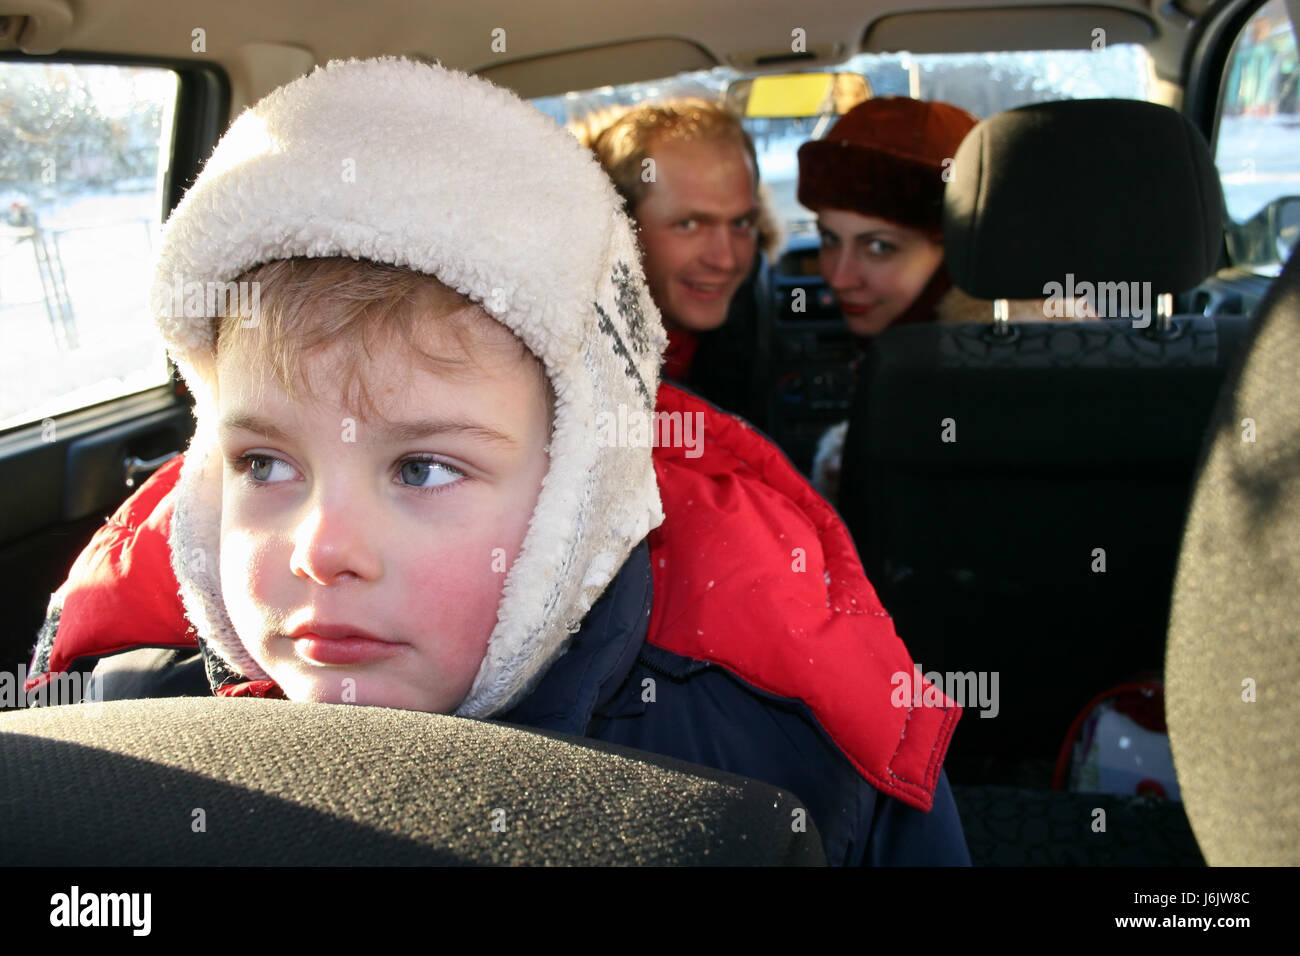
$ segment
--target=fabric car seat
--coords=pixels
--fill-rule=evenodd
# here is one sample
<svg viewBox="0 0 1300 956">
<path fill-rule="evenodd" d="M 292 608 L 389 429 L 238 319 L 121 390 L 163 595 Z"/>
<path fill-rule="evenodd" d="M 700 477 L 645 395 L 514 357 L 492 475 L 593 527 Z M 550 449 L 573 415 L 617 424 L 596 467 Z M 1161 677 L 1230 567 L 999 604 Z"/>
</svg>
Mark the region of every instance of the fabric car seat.
<svg viewBox="0 0 1300 956">
<path fill-rule="evenodd" d="M 870 578 L 923 671 L 997 674 L 997 710 L 971 703 L 947 762 L 953 782 L 1004 781 L 1006 765 L 1039 760 L 1046 774 L 1071 718 L 1095 693 L 1161 667 L 1175 561 L 1197 453 L 1220 384 L 1246 332 L 1246 319 L 1186 315 L 1143 323 L 1131 300 L 1126 316 L 1104 320 L 912 325 L 887 331 L 871 342 L 860 374 L 845 449 L 840 505 Z M 1039 104 L 995 115 L 972 130 L 957 152 L 945 196 L 945 256 L 955 284 L 977 299 L 1032 299 L 1085 282 L 1138 283 L 1136 300 L 1191 289 L 1216 267 L 1223 245 L 1222 198 L 1214 165 L 1202 136 L 1182 115 L 1161 106 L 1135 101 L 1099 100 Z"/>
<path fill-rule="evenodd" d="M 1300 865 L 1300 750 L 1295 729 L 1300 719 L 1300 656 L 1297 652 L 1297 622 L 1300 618 L 1300 403 L 1296 371 L 1300 364 L 1300 256 L 1294 253 L 1258 309 L 1247 350 L 1222 393 L 1209 434 L 1185 530 L 1174 591 L 1165 674 L 1168 724 L 1174 760 L 1190 824 L 1211 866 Z"/>
<path fill-rule="evenodd" d="M 798 801 L 785 791 L 742 777 L 601 742 L 487 722 L 398 710 L 275 700 L 185 697 L 168 699 L 100 702 L 16 711 L 0 715 L 0 861 L 26 866 L 330 865 L 824 865 L 822 842 L 810 820 L 800 833 L 789 822 Z"/>
</svg>

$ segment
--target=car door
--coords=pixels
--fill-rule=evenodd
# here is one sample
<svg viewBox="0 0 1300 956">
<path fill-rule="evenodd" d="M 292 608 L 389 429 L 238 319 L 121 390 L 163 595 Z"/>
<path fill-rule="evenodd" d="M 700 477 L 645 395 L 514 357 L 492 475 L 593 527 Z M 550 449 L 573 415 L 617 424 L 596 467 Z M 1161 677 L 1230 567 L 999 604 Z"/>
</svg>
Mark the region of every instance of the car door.
<svg viewBox="0 0 1300 956">
<path fill-rule="evenodd" d="M 153 469 L 184 448 L 193 425 L 186 396 L 172 375 L 147 307 L 153 255 L 163 218 L 184 192 L 226 121 L 229 98 L 226 76 L 212 65 L 142 58 L 29 57 L 11 52 L 0 57 L 0 371 L 0 594 L 7 613 L 0 667 L 21 674 L 50 596 L 94 531 Z"/>
</svg>

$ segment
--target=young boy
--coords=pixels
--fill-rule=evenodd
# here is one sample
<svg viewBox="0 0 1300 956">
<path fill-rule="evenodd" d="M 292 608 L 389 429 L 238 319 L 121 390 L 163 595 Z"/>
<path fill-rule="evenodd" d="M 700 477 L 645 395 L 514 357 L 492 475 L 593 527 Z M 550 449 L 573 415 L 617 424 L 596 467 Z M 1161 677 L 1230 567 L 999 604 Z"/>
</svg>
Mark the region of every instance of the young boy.
<svg viewBox="0 0 1300 956">
<path fill-rule="evenodd" d="M 146 648 L 200 648 L 212 692 L 419 709 L 581 734 L 751 776 L 785 788 L 805 801 L 832 864 L 969 862 L 942 760 L 960 710 L 932 687 L 899 693 L 919 677 L 866 579 L 842 524 L 778 451 L 740 421 L 657 379 L 665 335 L 641 272 L 632 231 L 610 183 L 578 142 L 508 92 L 443 68 L 392 59 L 332 64 L 273 93 L 237 120 L 167 224 L 152 305 L 170 352 L 195 398 L 196 432 L 183 461 L 162 468 L 95 537 L 54 599 L 31 665 L 36 687 L 53 673 Z"/>
</svg>

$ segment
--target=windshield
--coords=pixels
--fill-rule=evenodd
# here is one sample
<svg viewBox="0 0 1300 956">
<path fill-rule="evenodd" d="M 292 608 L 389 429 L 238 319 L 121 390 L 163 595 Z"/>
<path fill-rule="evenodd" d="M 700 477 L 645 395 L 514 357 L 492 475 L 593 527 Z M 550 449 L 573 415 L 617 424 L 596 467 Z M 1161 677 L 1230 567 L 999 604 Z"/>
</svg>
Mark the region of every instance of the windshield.
<svg viewBox="0 0 1300 956">
<path fill-rule="evenodd" d="M 1154 87 L 1151 59 L 1141 46 L 1125 44 L 1095 50 L 913 55 L 908 53 L 854 56 L 836 70 L 864 75 L 874 96 L 900 95 L 952 103 L 982 119 L 995 113 L 1031 103 L 1063 99 L 1111 97 L 1149 100 Z M 803 118 L 744 118 L 744 123 L 756 146 L 762 182 L 766 185 L 775 214 L 783 221 L 788 235 L 812 230 L 814 216 L 796 201 L 797 169 L 796 150 L 805 141 L 822 137 L 833 122 L 833 116 Z M 693 95 L 721 100 L 729 84 L 749 76 L 724 67 L 659 80 L 615 86 L 534 99 L 533 104 L 563 125 L 586 122 L 618 108 Z"/>
</svg>

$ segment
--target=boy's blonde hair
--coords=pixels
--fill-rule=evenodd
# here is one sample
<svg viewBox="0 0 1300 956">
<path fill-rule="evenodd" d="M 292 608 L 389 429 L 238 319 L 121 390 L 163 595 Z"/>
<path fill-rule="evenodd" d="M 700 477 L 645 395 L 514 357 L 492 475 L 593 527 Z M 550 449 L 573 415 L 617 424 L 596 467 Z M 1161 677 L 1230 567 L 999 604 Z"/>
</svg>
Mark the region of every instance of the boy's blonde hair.
<svg viewBox="0 0 1300 956">
<path fill-rule="evenodd" d="M 216 362 L 236 346 L 265 362 L 279 385 L 292 399 L 300 391 L 310 400 L 316 396 L 302 366 L 303 357 L 340 341 L 353 345 L 337 370 L 345 402 L 367 419 L 381 417 L 362 371 L 377 345 L 400 343 L 412 360 L 436 374 L 452 378 L 464 376 L 469 368 L 483 366 L 475 357 L 487 349 L 514 349 L 531 363 L 552 416 L 555 398 L 541 361 L 510 330 L 476 308 L 470 300 L 433 277 L 399 267 L 342 257 L 298 258 L 270 261 L 246 272 L 235 281 L 256 289 L 257 313 L 252 318 L 231 307 L 217 320 Z M 421 323 L 436 322 L 451 335 L 463 356 L 434 355 L 421 347 L 416 333 Z"/>
</svg>

